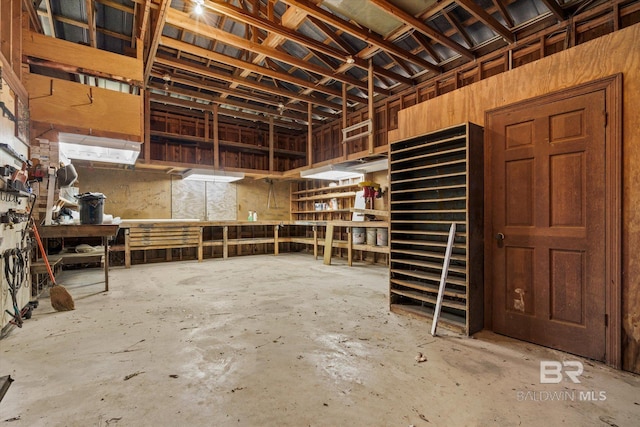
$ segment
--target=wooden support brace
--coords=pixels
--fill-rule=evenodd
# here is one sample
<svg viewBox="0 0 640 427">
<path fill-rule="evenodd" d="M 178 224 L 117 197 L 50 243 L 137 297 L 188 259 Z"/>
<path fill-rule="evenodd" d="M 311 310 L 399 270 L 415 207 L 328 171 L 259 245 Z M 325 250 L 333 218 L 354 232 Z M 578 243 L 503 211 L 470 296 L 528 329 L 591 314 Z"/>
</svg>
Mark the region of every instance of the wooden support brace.
<svg viewBox="0 0 640 427">
<path fill-rule="evenodd" d="M 327 224 L 326 228 L 326 232 L 324 250 L 324 265 L 330 265 L 331 261 L 333 241 L 334 225 L 332 224 Z"/>
</svg>

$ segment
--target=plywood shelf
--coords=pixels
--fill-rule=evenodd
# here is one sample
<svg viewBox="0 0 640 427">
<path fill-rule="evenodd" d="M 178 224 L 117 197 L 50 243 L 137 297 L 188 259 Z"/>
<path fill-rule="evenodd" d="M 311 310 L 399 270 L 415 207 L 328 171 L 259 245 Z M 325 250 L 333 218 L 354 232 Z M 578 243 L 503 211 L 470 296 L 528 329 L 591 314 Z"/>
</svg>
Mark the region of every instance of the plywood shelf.
<svg viewBox="0 0 640 427">
<path fill-rule="evenodd" d="M 291 219 L 299 223 L 303 220 L 311 226 L 320 227 L 325 227 L 325 236 L 320 239 L 296 239 L 297 242 L 313 246 L 314 253 L 317 257 L 318 248 L 322 247 L 326 253 L 331 252 L 336 252 L 343 256 L 345 248 L 350 266 L 355 252 L 361 255 L 370 253 L 376 263 L 376 254 L 383 254 L 385 263 L 388 261 L 389 246 L 355 244 L 350 240 L 344 241 L 345 236 L 351 237 L 352 229 L 359 227 L 367 228 L 372 227 L 388 229 L 389 225 L 388 221 L 351 221 L 354 214 L 372 215 L 386 219 L 388 215 L 388 211 L 368 209 L 355 209 L 356 193 L 361 190 L 357 182 L 350 182 L 328 187 L 324 181 L 317 181 L 307 180 L 291 184 Z M 326 233 L 332 233 L 331 248 L 326 247 Z M 322 203 L 335 208 L 316 210 L 317 203 Z M 330 263 L 331 256 L 325 257 L 325 263 Z M 322 225 L 317 221 L 322 221 Z"/>
<path fill-rule="evenodd" d="M 456 223 L 457 231 L 443 299 L 442 322 L 470 335 L 483 327 L 483 189 L 483 135 L 481 127 L 471 124 L 463 124 L 391 144 L 390 149 L 390 207 L 390 305 L 392 310 L 427 317 L 433 316 L 450 224 Z"/>
</svg>

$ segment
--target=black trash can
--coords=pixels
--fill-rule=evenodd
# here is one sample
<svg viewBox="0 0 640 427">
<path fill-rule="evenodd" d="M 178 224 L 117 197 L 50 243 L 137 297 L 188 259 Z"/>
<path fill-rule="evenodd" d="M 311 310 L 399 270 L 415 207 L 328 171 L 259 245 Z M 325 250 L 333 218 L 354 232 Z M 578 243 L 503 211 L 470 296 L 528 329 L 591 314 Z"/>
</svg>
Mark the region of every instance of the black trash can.
<svg viewBox="0 0 640 427">
<path fill-rule="evenodd" d="M 104 201 L 106 197 L 101 193 L 94 193 L 89 192 L 74 196 L 78 199 L 80 211 L 80 224 L 102 224 L 103 220 L 104 206 Z"/>
</svg>

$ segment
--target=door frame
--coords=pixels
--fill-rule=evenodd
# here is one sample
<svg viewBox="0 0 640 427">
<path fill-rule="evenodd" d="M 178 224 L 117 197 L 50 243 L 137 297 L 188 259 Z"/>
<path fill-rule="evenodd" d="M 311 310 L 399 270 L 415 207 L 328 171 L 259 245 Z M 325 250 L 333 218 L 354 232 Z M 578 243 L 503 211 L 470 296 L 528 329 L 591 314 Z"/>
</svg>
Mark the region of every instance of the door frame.
<svg viewBox="0 0 640 427">
<path fill-rule="evenodd" d="M 607 320 L 605 324 L 605 364 L 621 369 L 622 311 L 622 235 L 621 231 L 622 209 L 622 73 L 614 75 L 576 86 L 485 111 L 484 190 L 485 195 L 484 212 L 484 254 L 484 296 L 485 316 L 484 321 L 486 329 L 493 329 L 492 319 L 493 313 L 493 251 L 496 247 L 493 243 L 492 216 L 492 148 L 491 143 L 493 136 L 490 127 L 492 115 L 510 110 L 544 105 L 560 100 L 604 90 L 606 111 L 605 142 L 605 312 Z"/>
</svg>

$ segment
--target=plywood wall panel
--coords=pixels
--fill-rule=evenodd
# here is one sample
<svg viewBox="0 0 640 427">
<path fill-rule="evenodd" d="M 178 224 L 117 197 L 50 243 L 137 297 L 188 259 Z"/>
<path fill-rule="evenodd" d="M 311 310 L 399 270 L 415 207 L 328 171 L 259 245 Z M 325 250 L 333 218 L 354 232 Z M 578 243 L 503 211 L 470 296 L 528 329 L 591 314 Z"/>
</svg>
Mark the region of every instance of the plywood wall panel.
<svg viewBox="0 0 640 427">
<path fill-rule="evenodd" d="M 485 112 L 491 109 L 554 92 L 619 73 L 623 74 L 623 187 L 622 241 L 623 273 L 622 293 L 623 327 L 623 369 L 640 373 L 640 283 L 640 259 L 637 255 L 640 249 L 640 156 L 640 110 L 637 106 L 640 101 L 640 36 L 640 23 L 627 28 L 555 54 L 505 73 L 500 74 L 416 105 L 398 112 L 398 129 L 387 136 L 392 142 L 468 121 L 484 126 Z"/>
<path fill-rule="evenodd" d="M 128 81 L 142 82 L 143 78 L 143 63 L 142 58 L 134 58 L 98 49 L 32 32 L 25 31 L 23 39 L 23 54 L 25 55 L 87 70 L 92 70 Z"/>
<path fill-rule="evenodd" d="M 201 181 L 186 181 L 175 176 L 171 181 L 171 189 L 172 219 L 185 219 L 204 220 L 206 215 L 205 206 L 205 193 L 206 183 Z"/>
<path fill-rule="evenodd" d="M 257 211 L 259 220 L 290 220 L 290 205 L 289 182 L 278 182 L 274 181 L 273 187 L 275 199 L 275 204 L 273 197 L 269 208 L 268 206 L 269 184 L 263 180 L 255 180 L 245 179 L 237 184 L 238 192 L 237 216 L 238 220 L 247 220 L 249 210 Z"/>
<path fill-rule="evenodd" d="M 164 173 L 141 171 L 100 169 L 76 165 L 80 193 L 89 192 L 96 192 L 103 193 L 106 197 L 104 208 L 105 213 L 125 219 L 171 219 L 171 184 L 170 177 Z"/>
<path fill-rule="evenodd" d="M 30 95 L 30 117 L 34 121 L 95 131 L 109 132 L 133 136 L 132 140 L 141 141 L 143 102 L 143 97 L 114 91 L 34 74 L 25 74 L 24 83 Z"/>
<path fill-rule="evenodd" d="M 238 183 L 206 183 L 206 219 L 211 221 L 232 220 L 243 219 L 237 217 L 237 203 Z"/>
</svg>

